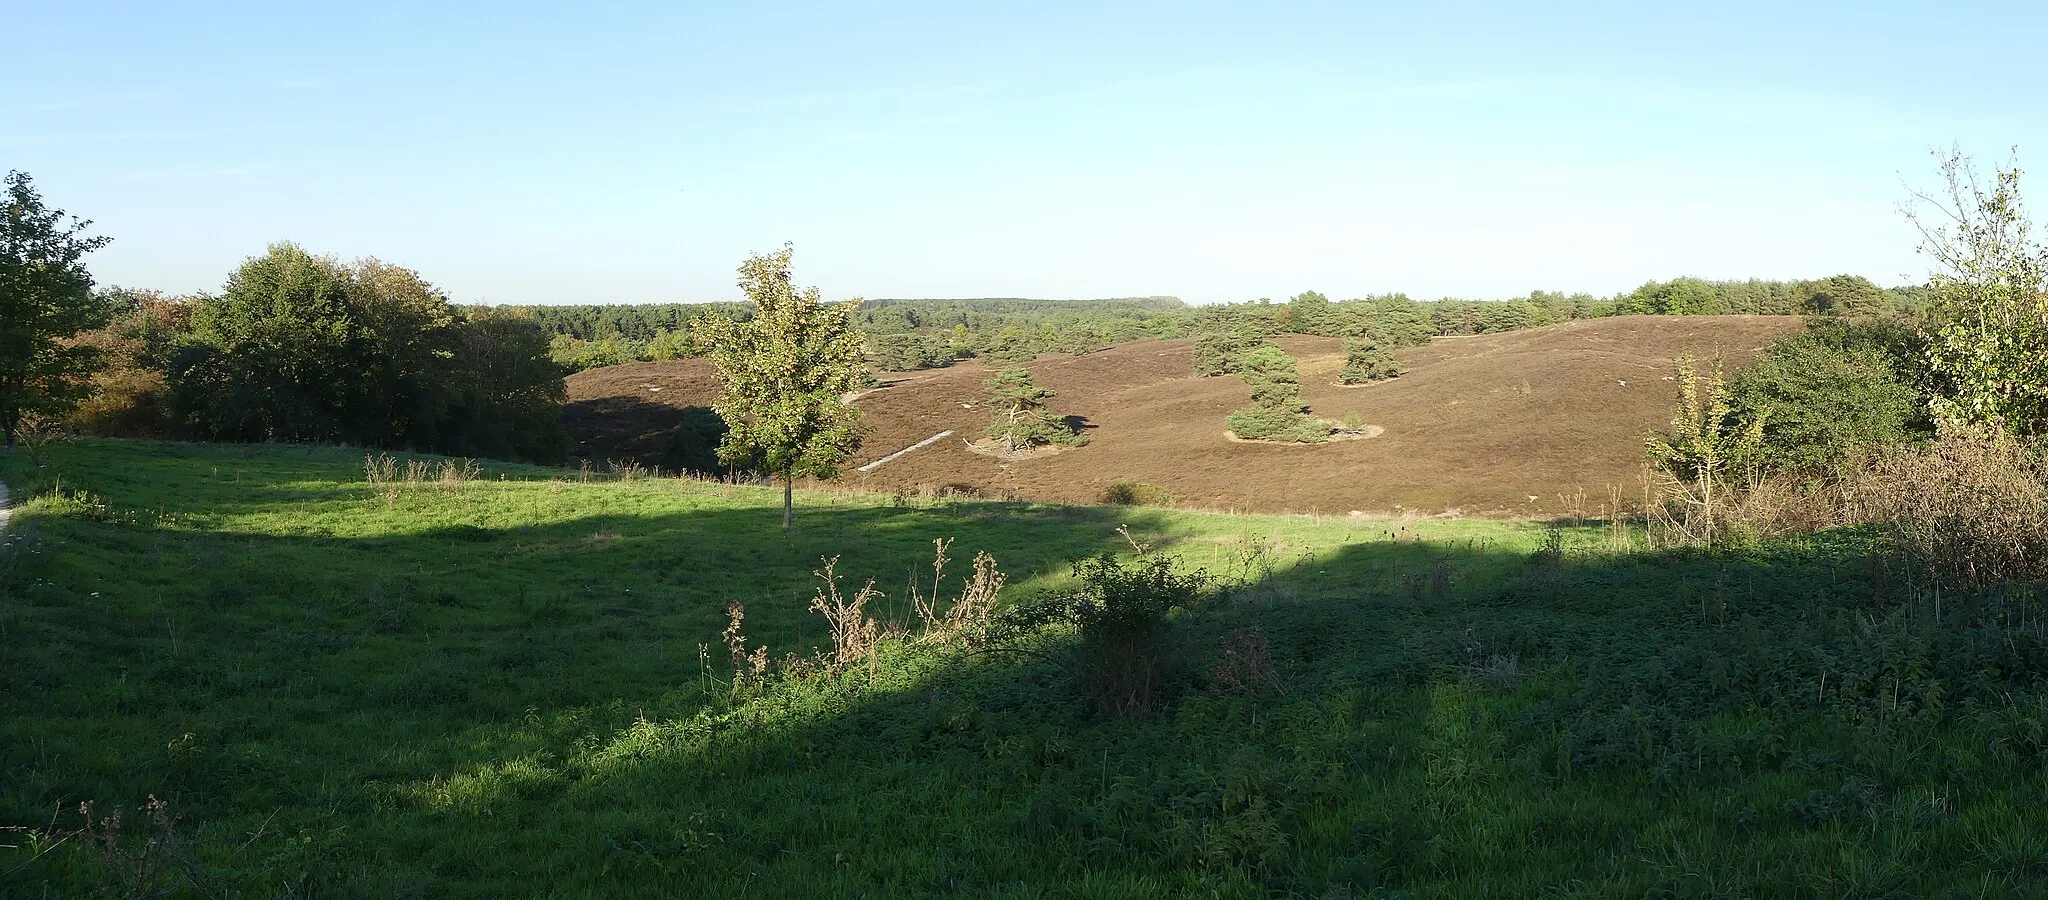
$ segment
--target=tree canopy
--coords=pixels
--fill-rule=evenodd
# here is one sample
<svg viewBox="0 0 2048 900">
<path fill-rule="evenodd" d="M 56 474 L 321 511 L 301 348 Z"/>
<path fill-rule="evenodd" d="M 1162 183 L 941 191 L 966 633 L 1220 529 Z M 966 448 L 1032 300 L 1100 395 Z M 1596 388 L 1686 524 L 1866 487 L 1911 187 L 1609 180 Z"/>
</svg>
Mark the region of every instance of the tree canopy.
<svg viewBox="0 0 2048 900">
<path fill-rule="evenodd" d="M 62 412 L 86 390 L 85 380 L 101 353 L 94 345 L 64 341 L 82 330 L 103 324 L 109 311 L 93 294 L 93 278 L 82 262 L 85 255 L 107 244 L 109 237 L 83 235 L 91 223 L 45 205 L 28 174 L 12 170 L 4 178 L 4 198 L 0 198 L 0 428 L 8 447 L 14 446 L 23 416 Z"/>
<path fill-rule="evenodd" d="M 792 282 L 790 246 L 775 252 L 751 257 L 739 268 L 739 285 L 754 304 L 751 318 L 713 316 L 702 323 L 698 332 L 721 376 L 722 391 L 713 407 L 729 427 L 718 454 L 728 465 L 748 467 L 782 476 L 785 490 L 784 525 L 790 527 L 793 517 L 792 484 L 794 477 L 836 478 L 840 464 L 860 447 L 859 412 L 846 398 L 870 379 L 861 338 L 851 321 L 860 301 L 824 304 L 816 287 L 797 289 Z"/>
<path fill-rule="evenodd" d="M 1931 316 L 1934 322 L 1927 358 L 1945 390 L 1934 400 L 1934 414 L 1943 422 L 1982 425 L 2024 436 L 2048 435 L 2048 250 L 2032 237 L 2032 223 L 2020 193 L 2021 172 L 2015 165 L 1994 170 L 1987 182 L 1968 158 L 1958 152 L 1939 158 L 1943 184 L 1939 194 L 1917 194 L 1913 220 L 1922 233 L 1921 251 L 1933 261 Z"/>
</svg>

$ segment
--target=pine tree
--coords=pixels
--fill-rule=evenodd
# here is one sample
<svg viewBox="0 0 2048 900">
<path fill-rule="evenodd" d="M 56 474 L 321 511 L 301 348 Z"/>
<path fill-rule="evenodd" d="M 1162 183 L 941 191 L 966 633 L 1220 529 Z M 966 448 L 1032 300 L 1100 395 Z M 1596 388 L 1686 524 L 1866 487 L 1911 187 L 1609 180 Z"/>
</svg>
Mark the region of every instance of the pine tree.
<svg viewBox="0 0 2048 900">
<path fill-rule="evenodd" d="M 1372 337 L 1345 341 L 1346 362 L 1338 377 L 1341 384 L 1358 384 L 1398 377 L 1403 372 L 1390 351 L 1384 348 Z"/>
<path fill-rule="evenodd" d="M 1311 442 L 1326 440 L 1333 431 L 1330 423 L 1308 415 L 1302 399 L 1296 360 L 1276 346 L 1264 345 L 1244 356 L 1241 373 L 1251 394 L 1251 404 L 1230 414 L 1226 420 L 1227 427 L 1239 437 L 1248 439 Z"/>
<path fill-rule="evenodd" d="M 1066 418 L 1050 413 L 1044 401 L 1058 395 L 1055 391 L 1037 386 L 1026 369 L 1012 366 L 984 383 L 991 394 L 992 421 L 984 432 L 985 436 L 1003 443 L 1006 453 L 1043 444 L 1078 446 L 1085 443 L 1086 437 L 1067 423 Z"/>
<path fill-rule="evenodd" d="M 782 250 L 749 258 L 740 268 L 739 285 L 755 306 L 751 319 L 709 318 L 698 331 L 721 377 L 722 391 L 713 408 L 730 427 L 717 452 L 726 465 L 754 467 L 781 476 L 784 483 L 784 528 L 793 523 L 793 478 L 798 477 L 836 478 L 840 464 L 860 447 L 859 411 L 844 399 L 869 379 L 862 338 L 851 325 L 858 300 L 826 305 L 815 287 L 799 289 L 792 285 L 790 265 L 793 252 L 787 244 Z"/>
</svg>

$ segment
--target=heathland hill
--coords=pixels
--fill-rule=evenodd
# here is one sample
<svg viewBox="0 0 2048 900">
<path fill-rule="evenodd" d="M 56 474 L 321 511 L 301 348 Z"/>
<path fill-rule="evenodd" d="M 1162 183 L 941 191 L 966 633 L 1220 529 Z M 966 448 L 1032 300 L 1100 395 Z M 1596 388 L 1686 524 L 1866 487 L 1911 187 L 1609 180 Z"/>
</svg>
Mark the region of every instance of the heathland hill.
<svg viewBox="0 0 2048 900">
<path fill-rule="evenodd" d="M 884 491 L 957 491 L 1058 502 L 1095 502 L 1120 479 L 1153 485 L 1179 505 L 1276 512 L 1420 511 L 1526 515 L 1574 512 L 1576 494 L 1590 513 L 1603 507 L 1610 485 L 1639 491 L 1645 433 L 1668 423 L 1675 394 L 1673 367 L 1677 357 L 1724 358 L 1732 372 L 1778 336 L 1801 327 L 1796 318 L 1747 316 L 1633 316 L 1579 321 L 1506 333 L 1447 338 L 1397 354 L 1409 372 L 1396 380 L 1352 388 L 1335 384 L 1343 347 L 1336 339 L 1294 336 L 1277 341 L 1299 359 L 1305 397 L 1315 415 L 1340 421 L 1350 416 L 1385 430 L 1371 439 L 1308 445 L 1253 444 L 1228 439 L 1222 419 L 1248 399 L 1240 378 L 1193 376 L 1190 340 L 1143 341 L 1079 357 L 1043 357 L 1028 366 L 1038 384 L 1057 390 L 1054 411 L 1085 418 L 1087 446 L 1033 459 L 1005 460 L 973 451 L 964 443 L 987 423 L 984 382 L 994 370 L 975 360 L 947 368 L 881 376 L 882 386 L 859 397 L 868 433 L 856 465 L 867 464 L 949 429 L 955 434 L 865 472 L 848 471 L 849 484 Z M 706 361 L 685 360 L 615 366 L 578 373 L 569 379 L 569 425 L 584 454 L 597 459 L 634 458 L 651 463 L 672 449 L 676 427 L 700 429 L 717 381 Z"/>
</svg>

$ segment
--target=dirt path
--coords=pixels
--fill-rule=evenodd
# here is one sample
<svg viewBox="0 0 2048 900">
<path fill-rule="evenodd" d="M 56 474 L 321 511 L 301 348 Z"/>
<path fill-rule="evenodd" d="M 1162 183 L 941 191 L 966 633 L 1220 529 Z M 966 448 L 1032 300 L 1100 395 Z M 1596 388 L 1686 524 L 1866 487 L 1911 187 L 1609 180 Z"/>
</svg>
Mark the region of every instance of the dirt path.
<svg viewBox="0 0 2048 900">
<path fill-rule="evenodd" d="M 914 444 L 857 468 L 861 472 L 870 472 L 891 461 L 923 448 L 955 433 L 949 429 L 924 439 Z"/>
<path fill-rule="evenodd" d="M 8 522 L 11 515 L 11 509 L 8 492 L 4 483 L 0 483 L 0 533 L 4 533 L 7 529 Z"/>
</svg>

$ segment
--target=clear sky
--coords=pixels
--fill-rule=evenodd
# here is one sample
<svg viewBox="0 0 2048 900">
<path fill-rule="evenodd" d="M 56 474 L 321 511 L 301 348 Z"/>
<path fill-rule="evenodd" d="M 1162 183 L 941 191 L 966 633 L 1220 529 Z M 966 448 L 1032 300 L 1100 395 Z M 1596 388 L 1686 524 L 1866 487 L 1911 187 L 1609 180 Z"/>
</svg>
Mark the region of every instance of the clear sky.
<svg viewBox="0 0 2048 900">
<path fill-rule="evenodd" d="M 566 3 L 123 4 L 0 0 L 0 167 L 28 170 L 50 203 L 91 219 L 116 241 L 92 258 L 100 282 L 183 292 L 216 289 L 233 265 L 280 239 L 343 257 L 374 256 L 417 269 L 460 301 L 511 303 L 732 299 L 735 266 L 749 253 L 795 243 L 798 278 L 833 297 L 1177 295 L 1197 303 L 1295 294 L 1507 297 L 1535 288 L 1613 294 L 1655 277 L 1792 278 L 1855 272 L 1887 285 L 1926 273 L 1898 207 L 1907 185 L 1932 186 L 1930 148 L 1957 145 L 1987 161 L 2048 155 L 2048 4 L 1404 3 L 675 3 L 638 6 Z"/>
</svg>

